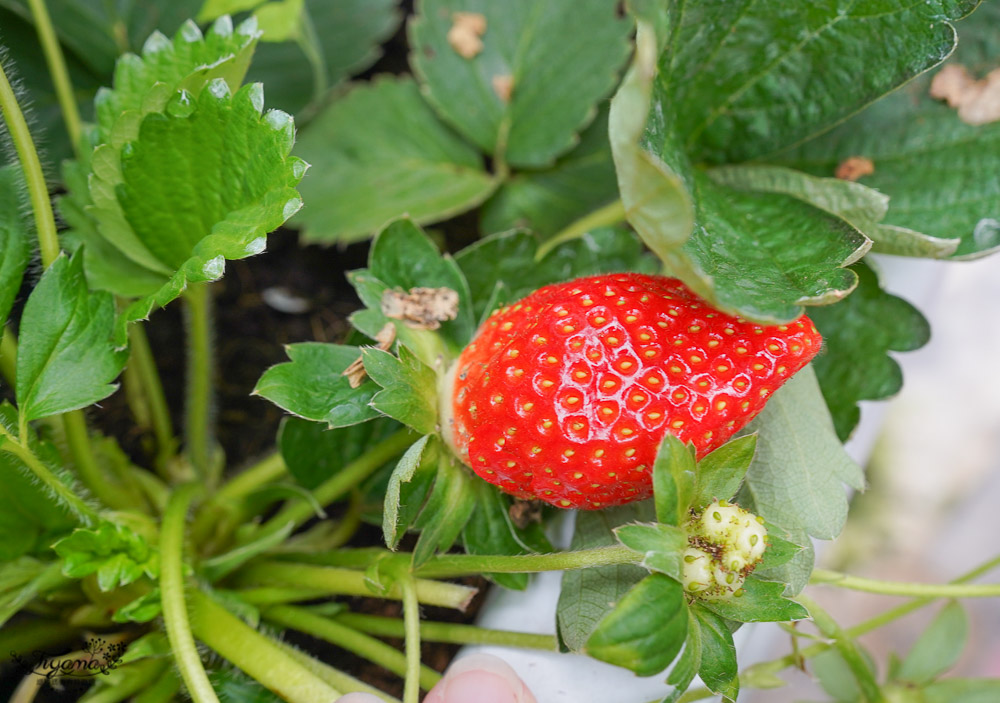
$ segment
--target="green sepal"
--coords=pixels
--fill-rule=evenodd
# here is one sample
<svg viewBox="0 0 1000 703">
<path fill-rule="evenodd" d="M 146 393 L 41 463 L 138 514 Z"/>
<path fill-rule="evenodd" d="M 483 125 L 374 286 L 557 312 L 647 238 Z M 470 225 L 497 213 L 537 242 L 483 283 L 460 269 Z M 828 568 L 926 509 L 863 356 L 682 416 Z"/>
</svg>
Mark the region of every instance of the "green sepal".
<svg viewBox="0 0 1000 703">
<path fill-rule="evenodd" d="M 713 451 L 698 462 L 693 500 L 690 507 L 695 510 L 700 510 L 716 499 L 729 500 L 736 494 L 752 462 L 756 450 L 757 434 L 750 434 L 732 440 Z"/>
<path fill-rule="evenodd" d="M 369 404 L 379 388 L 373 381 L 366 381 L 356 388 L 351 388 L 349 380 L 343 373 L 352 363 L 361 357 L 360 348 L 314 342 L 307 342 L 285 346 L 290 361 L 267 369 L 256 384 L 253 394 L 262 396 L 294 415 L 317 422 L 325 422 L 330 428 L 345 427 L 378 417 L 378 412 Z"/>
<path fill-rule="evenodd" d="M 468 522 L 476 506 L 473 483 L 479 479 L 471 475 L 465 467 L 461 465 L 450 451 L 442 450 L 437 463 L 437 473 L 432 491 L 415 523 L 420 535 L 413 550 L 412 565 L 415 569 L 439 552 L 444 552 L 451 548 Z"/>
<path fill-rule="evenodd" d="M 693 445 L 686 445 L 671 433 L 667 433 L 661 442 L 653 468 L 653 483 L 657 520 L 666 525 L 678 526 L 685 522 L 692 497 L 696 473 L 696 459 Z"/>
<path fill-rule="evenodd" d="M 415 520 L 421 509 L 435 479 L 437 466 L 437 456 L 440 451 L 436 441 L 428 446 L 432 439 L 431 435 L 425 435 L 408 448 L 391 473 L 385 494 L 382 518 L 383 535 L 387 546 L 391 549 L 396 549 L 400 540 Z"/>
<path fill-rule="evenodd" d="M 644 555 L 641 565 L 652 571 L 662 573 L 681 582 L 683 571 L 683 553 L 688 543 L 687 536 L 681 528 L 661 523 L 651 524 L 628 524 L 617 527 L 614 531 L 616 537 L 623 545 Z"/>
<path fill-rule="evenodd" d="M 675 658 L 686 640 L 688 627 L 688 610 L 681 583 L 663 574 L 654 573 L 646 577 L 628 592 L 600 622 L 587 641 L 585 651 L 589 656 L 630 670 L 641 676 L 651 676 L 663 671 Z"/>
<path fill-rule="evenodd" d="M 128 585 L 145 575 L 155 579 L 159 575 L 159 553 L 150 546 L 144 538 L 124 526 L 105 521 L 92 529 L 79 528 L 51 546 L 63 561 L 63 575 L 79 579 L 96 572 L 98 585 L 101 591 L 109 591 L 120 586 Z"/>
<path fill-rule="evenodd" d="M 757 566 L 757 569 L 764 570 L 771 569 L 785 565 L 797 556 L 803 550 L 802 546 L 777 536 L 772 530 L 772 526 L 768 526 L 768 544 L 761 561 Z"/>
<path fill-rule="evenodd" d="M 699 621 L 695 615 L 695 608 L 688 608 L 688 628 L 683 650 L 671 670 L 666 681 L 674 689 L 659 703 L 676 703 L 692 683 L 701 666 L 702 654 L 702 637 Z"/>
<path fill-rule="evenodd" d="M 708 689 L 721 696 L 726 703 L 734 703 L 738 695 L 740 685 L 736 651 L 731 631 L 726 621 L 714 613 L 698 605 L 691 607 L 691 612 L 700 632 L 700 658 L 698 674 Z"/>
<path fill-rule="evenodd" d="M 809 618 L 809 613 L 802 605 L 783 596 L 785 584 L 760 580 L 751 574 L 744 582 L 742 595 L 724 599 L 712 600 L 705 599 L 698 601 L 703 607 L 728 620 L 739 622 L 785 622 Z"/>
<path fill-rule="evenodd" d="M 127 361 L 127 353 L 116 351 L 111 341 L 115 318 L 114 300 L 109 293 L 89 291 L 83 270 L 84 258 L 78 251 L 71 258 L 61 254 L 46 270 L 28 298 L 21 320 L 16 372 L 16 394 L 20 413 L 27 421 L 86 407 L 110 395 L 118 387 L 111 383 L 119 374 Z"/>
<path fill-rule="evenodd" d="M 434 370 L 424 364 L 406 346 L 399 346 L 399 357 L 380 349 L 369 348 L 362 351 L 365 370 L 370 378 L 382 388 L 373 397 L 370 403 L 372 408 L 407 425 L 420 434 L 434 434 L 438 428 L 437 389 L 437 376 Z"/>
</svg>

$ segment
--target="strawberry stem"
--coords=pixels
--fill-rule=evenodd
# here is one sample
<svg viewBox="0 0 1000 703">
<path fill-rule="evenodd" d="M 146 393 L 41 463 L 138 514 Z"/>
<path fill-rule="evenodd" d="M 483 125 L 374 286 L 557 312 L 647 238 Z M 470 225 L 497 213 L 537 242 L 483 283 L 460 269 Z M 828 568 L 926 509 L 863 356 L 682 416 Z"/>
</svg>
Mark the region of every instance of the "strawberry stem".
<svg viewBox="0 0 1000 703">
<path fill-rule="evenodd" d="M 810 579 L 810 584 L 826 584 L 848 589 L 878 594 L 927 598 L 961 598 L 1000 597 L 1000 584 L 931 584 L 888 581 L 865 578 L 823 569 L 815 569 Z"/>
<path fill-rule="evenodd" d="M 446 578 L 487 573 L 529 573 L 547 571 L 571 570 L 621 564 L 639 564 L 644 555 L 623 546 L 609 546 L 591 549 L 538 554 L 509 556 L 491 555 L 442 555 L 435 557 L 415 570 L 417 575 L 429 578 Z"/>
</svg>

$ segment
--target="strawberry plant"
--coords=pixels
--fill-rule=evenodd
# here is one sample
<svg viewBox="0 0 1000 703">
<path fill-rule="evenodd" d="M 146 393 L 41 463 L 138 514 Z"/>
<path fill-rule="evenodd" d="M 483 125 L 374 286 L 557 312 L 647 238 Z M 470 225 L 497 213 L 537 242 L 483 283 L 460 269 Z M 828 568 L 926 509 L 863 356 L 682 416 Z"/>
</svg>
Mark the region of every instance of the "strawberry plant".
<svg viewBox="0 0 1000 703">
<path fill-rule="evenodd" d="M 991 71 L 1000 66 L 997 1 L 779 3 L 739 1 L 418 0 L 406 13 L 392 0 L 155 0 L 118 6 L 84 0 L 0 0 L 0 98 L 7 149 L 0 173 L 0 666 L 12 701 L 66 695 L 62 684 L 89 701 L 333 700 L 353 691 L 413 703 L 442 679 L 420 644 L 491 644 L 585 655 L 656 681 L 656 701 L 736 700 L 744 690 L 783 687 L 786 667 L 806 667 L 836 701 L 996 700 L 997 679 L 944 677 L 966 645 L 965 612 L 951 599 L 881 678 L 858 636 L 941 599 L 1000 597 L 1000 585 L 966 583 L 1000 564 L 996 556 L 950 584 L 883 582 L 815 567 L 815 545 L 838 537 L 866 474 L 843 448 L 861 420 L 860 402 L 890 398 L 903 384 L 893 355 L 926 344 L 929 324 L 914 306 L 883 289 L 876 254 L 948 260 L 980 259 L 1000 247 L 1000 123 Z M 240 420 L 244 439 L 275 436 L 269 453 L 251 458 L 219 440 L 216 402 L 234 368 L 219 365 L 226 262 L 298 256 L 328 262 L 323 286 L 349 281 L 348 318 L 288 337 L 285 361 L 254 366 L 253 407 L 281 408 L 280 427 Z M 525 590 L 536 573 L 564 572 L 548 635 L 454 622 L 486 588 Z M 836 622 L 810 595 L 825 585 L 913 599 L 849 629 Z M 791 637 L 790 655 L 740 668 L 739 632 L 747 623 L 782 623 Z M 280 345 L 273 335 L 237 341 L 241 357 Z M 371 678 L 360 657 L 403 682 Z M 52 658 L 84 664 L 53 677 Z M 293 318 L 300 300 L 274 302 Z M 267 244 L 297 238 L 276 256 Z M 186 367 L 164 367 L 182 349 Z M 621 700 L 648 701 L 638 688 Z"/>
</svg>

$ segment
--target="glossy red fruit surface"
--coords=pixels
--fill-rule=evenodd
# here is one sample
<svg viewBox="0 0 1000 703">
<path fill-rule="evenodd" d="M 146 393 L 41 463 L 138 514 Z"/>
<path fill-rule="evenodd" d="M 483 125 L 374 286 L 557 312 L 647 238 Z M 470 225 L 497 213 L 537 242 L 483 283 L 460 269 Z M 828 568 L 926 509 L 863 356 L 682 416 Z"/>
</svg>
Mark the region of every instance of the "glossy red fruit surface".
<svg viewBox="0 0 1000 703">
<path fill-rule="evenodd" d="M 822 339 L 806 315 L 785 326 L 760 326 L 712 309 L 676 279 L 628 273 L 596 276 L 548 286 L 492 314 L 457 361 L 453 371 L 451 440 L 460 456 L 481 478 L 520 498 L 537 498 L 559 507 L 597 509 L 647 498 L 652 494 L 651 469 L 659 444 L 667 431 L 696 447 L 699 458 L 721 445 L 759 413 L 774 390 L 805 365 L 820 349 Z"/>
</svg>

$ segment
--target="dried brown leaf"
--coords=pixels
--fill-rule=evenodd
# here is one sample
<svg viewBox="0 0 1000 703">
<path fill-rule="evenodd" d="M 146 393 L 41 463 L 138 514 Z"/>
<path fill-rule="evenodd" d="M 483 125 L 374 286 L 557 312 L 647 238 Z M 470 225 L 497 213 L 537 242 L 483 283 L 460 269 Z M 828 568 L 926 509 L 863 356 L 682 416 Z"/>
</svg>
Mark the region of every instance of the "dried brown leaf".
<svg viewBox="0 0 1000 703">
<path fill-rule="evenodd" d="M 874 164 L 870 159 L 860 156 L 850 156 L 838 165 L 835 172 L 835 177 L 842 180 L 855 181 L 867 175 L 874 173 L 875 169 Z"/>
<path fill-rule="evenodd" d="M 442 321 L 456 319 L 459 299 L 457 292 L 449 288 L 428 288 L 418 287 L 406 292 L 395 290 L 386 290 L 381 301 L 382 313 L 392 319 L 402 320 L 407 326 L 415 329 L 434 330 L 438 329 Z"/>
<path fill-rule="evenodd" d="M 363 356 L 360 356 L 348 366 L 342 374 L 347 377 L 351 388 L 356 388 L 360 386 L 367 376 L 363 363 Z M 388 351 L 391 347 L 395 340 L 396 334 L 395 325 L 391 323 L 386 323 L 380 331 L 375 335 L 376 347 L 384 351 Z"/>
<path fill-rule="evenodd" d="M 959 64 L 947 64 L 935 75 L 928 92 L 932 98 L 945 100 L 950 107 L 956 108 L 959 119 L 968 124 L 976 126 L 1000 120 L 1000 69 L 995 69 L 980 80 L 976 80 L 965 67 Z"/>
</svg>

